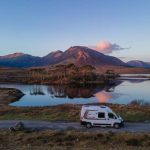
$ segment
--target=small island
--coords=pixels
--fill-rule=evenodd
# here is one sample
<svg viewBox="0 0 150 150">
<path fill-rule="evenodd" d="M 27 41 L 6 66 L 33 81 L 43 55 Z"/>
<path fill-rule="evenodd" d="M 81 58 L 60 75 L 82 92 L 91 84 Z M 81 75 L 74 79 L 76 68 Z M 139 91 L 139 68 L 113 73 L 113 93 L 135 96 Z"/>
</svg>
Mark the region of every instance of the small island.
<svg viewBox="0 0 150 150">
<path fill-rule="evenodd" d="M 118 76 L 119 78 L 119 74 L 114 72 L 113 70 L 107 70 L 104 72 L 98 72 L 96 68 L 94 66 L 90 65 L 88 65 L 78 66 L 72 63 L 64 65 L 65 64 L 62 64 L 44 67 L 38 67 L 23 69 L 18 69 L 12 68 L 6 72 L 1 69 L 0 76 L 1 77 L 0 80 L 1 83 L 20 83 L 31 84 L 35 84 L 60 85 L 72 85 L 77 86 L 81 85 L 94 84 L 104 85 L 109 84 L 115 84 L 115 81 Z"/>
</svg>

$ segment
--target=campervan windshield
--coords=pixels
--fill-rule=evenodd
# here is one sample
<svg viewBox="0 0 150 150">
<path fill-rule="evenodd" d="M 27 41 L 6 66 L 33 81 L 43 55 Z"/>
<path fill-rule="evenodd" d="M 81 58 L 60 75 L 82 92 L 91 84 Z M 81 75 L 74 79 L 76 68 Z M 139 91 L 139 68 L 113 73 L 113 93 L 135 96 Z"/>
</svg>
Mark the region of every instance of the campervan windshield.
<svg viewBox="0 0 150 150">
<path fill-rule="evenodd" d="M 110 112 L 109 114 L 108 112 L 108 117 L 111 119 L 117 119 L 118 118 L 115 114 L 115 113 Z"/>
</svg>

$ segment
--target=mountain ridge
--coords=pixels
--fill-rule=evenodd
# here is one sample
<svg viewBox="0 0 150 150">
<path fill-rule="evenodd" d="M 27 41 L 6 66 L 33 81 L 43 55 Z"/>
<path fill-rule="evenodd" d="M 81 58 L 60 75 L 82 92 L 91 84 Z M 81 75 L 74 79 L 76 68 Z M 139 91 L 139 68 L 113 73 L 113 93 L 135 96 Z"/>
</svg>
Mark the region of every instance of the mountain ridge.
<svg viewBox="0 0 150 150">
<path fill-rule="evenodd" d="M 4 59 L 7 58 L 13 58 L 21 56 L 26 55 L 26 54 L 20 52 L 16 52 L 14 53 L 2 56 L 0 56 L 1 60 L 3 57 Z"/>
<path fill-rule="evenodd" d="M 115 57 L 106 55 L 101 53 L 97 51 L 84 46 L 73 46 L 64 51 L 64 52 L 60 50 L 54 51 L 42 57 L 29 55 L 29 54 L 20 53 L 16 53 L 0 57 L 0 66 L 9 67 L 18 67 L 22 68 L 35 67 L 45 66 L 59 64 L 64 64 L 73 63 L 77 65 L 85 65 L 100 66 L 104 65 L 121 66 L 127 66 L 127 64 Z"/>
<path fill-rule="evenodd" d="M 126 63 L 132 67 L 145 68 L 150 68 L 150 62 L 146 62 L 138 60 L 133 60 L 129 61 Z"/>
</svg>

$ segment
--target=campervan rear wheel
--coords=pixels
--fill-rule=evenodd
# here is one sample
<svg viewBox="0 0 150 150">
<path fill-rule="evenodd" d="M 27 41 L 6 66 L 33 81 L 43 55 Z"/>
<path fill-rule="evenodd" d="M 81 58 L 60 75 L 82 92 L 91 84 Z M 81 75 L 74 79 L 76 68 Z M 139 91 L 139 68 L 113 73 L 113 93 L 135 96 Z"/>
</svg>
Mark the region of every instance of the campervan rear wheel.
<svg viewBox="0 0 150 150">
<path fill-rule="evenodd" d="M 91 123 L 87 123 L 86 126 L 87 128 L 91 128 L 92 127 Z"/>
<path fill-rule="evenodd" d="M 114 126 L 114 128 L 119 129 L 120 127 L 121 126 L 117 123 L 115 123 Z"/>
</svg>

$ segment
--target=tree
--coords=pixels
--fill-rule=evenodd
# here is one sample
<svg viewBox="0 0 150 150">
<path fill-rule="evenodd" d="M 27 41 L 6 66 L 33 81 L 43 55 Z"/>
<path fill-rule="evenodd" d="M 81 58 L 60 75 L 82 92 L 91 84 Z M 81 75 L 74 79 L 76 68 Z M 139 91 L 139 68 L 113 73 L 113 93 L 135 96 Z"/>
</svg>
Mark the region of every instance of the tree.
<svg viewBox="0 0 150 150">
<path fill-rule="evenodd" d="M 84 78 L 84 82 L 85 81 L 89 79 L 92 79 L 94 74 L 94 72 L 93 72 L 95 69 L 96 68 L 90 65 L 85 65 L 81 67 L 80 68 L 80 72 Z"/>
</svg>

